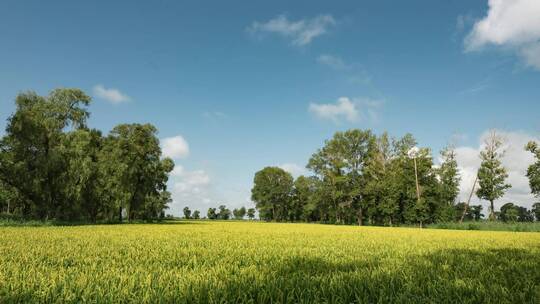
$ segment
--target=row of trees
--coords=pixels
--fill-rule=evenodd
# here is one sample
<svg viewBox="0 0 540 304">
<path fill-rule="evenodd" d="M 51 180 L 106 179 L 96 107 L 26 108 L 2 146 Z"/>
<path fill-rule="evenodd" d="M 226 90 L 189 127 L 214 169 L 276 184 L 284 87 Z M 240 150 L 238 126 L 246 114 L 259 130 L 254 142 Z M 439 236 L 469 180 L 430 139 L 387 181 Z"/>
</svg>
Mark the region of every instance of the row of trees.
<svg viewBox="0 0 540 304">
<path fill-rule="evenodd" d="M 207 212 L 206 218 L 213 220 L 227 220 L 231 219 L 231 212 L 225 205 L 221 205 L 217 208 L 209 208 Z M 256 210 L 252 208 L 247 209 L 244 207 L 233 209 L 232 213 L 232 217 L 237 220 L 244 219 L 246 215 L 251 220 L 255 218 L 255 214 Z M 200 212 L 197 210 L 192 212 L 190 208 L 186 206 L 183 210 L 184 218 L 187 219 L 201 219 Z"/>
<path fill-rule="evenodd" d="M 72 221 L 76 220 L 89 221 L 133 219 L 151 219 L 163 216 L 171 197 L 166 186 L 168 175 L 175 165 L 171 159 L 162 157 L 156 128 L 149 124 L 121 124 L 113 128 L 106 137 L 101 131 L 87 127 L 89 114 L 87 107 L 92 99 L 79 89 L 56 89 L 47 96 L 40 96 L 32 92 L 19 94 L 16 99 L 16 111 L 8 120 L 5 136 L 0 139 L 0 208 L 5 213 L 29 219 L 51 219 Z"/>
<path fill-rule="evenodd" d="M 262 219 L 280 221 L 314 221 L 336 223 L 357 223 L 361 225 L 365 223 L 384 225 L 443 222 L 467 219 L 481 219 L 482 206 L 469 206 L 469 201 L 457 204 L 456 200 L 459 192 L 460 178 L 455 150 L 450 146 L 440 152 L 441 165 L 435 166 L 430 148 L 416 148 L 417 143 L 412 135 L 408 134 L 401 138 L 391 138 L 387 133 L 377 136 L 369 130 L 354 129 L 343 132 L 338 132 L 320 149 L 310 157 L 307 167 L 313 172 L 313 176 L 300 176 L 295 180 L 289 173 L 278 167 L 266 167 L 255 174 L 252 197 Z M 508 175 L 501 162 L 502 152 L 502 142 L 496 133 L 491 133 L 480 156 L 482 162 L 473 188 L 478 198 L 490 201 L 489 218 L 494 219 L 498 218 L 494 208 L 494 201 L 500 198 L 510 186 L 506 181 Z M 540 195 L 540 179 L 539 168 L 540 150 L 535 143 L 530 143 L 526 149 L 536 154 L 537 162 L 531 166 L 527 175 L 531 183 L 533 194 Z M 534 213 L 538 214 L 540 205 L 536 204 Z"/>
</svg>

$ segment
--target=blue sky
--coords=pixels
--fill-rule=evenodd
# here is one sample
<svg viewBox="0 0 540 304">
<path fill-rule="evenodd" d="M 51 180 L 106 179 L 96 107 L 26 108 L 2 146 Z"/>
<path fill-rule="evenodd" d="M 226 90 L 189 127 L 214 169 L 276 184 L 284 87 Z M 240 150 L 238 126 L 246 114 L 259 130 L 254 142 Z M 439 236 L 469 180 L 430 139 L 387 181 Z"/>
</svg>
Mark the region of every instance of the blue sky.
<svg viewBox="0 0 540 304">
<path fill-rule="evenodd" d="M 370 128 L 379 133 L 386 130 L 397 136 L 412 132 L 422 146 L 429 146 L 436 152 L 451 140 L 462 153 L 463 193 L 467 192 L 468 177 L 478 162 L 475 154 L 486 131 L 494 127 L 504 133 L 511 145 L 506 162 L 517 185 L 506 199 L 530 204 L 532 200 L 521 177 L 528 155 L 521 153 L 522 141 L 537 139 L 540 128 L 540 21 L 540 8 L 536 0 L 512 1 L 380 1 L 315 1 L 291 3 L 287 1 L 12 1 L 0 2 L 0 120 L 3 124 L 14 110 L 13 101 L 17 93 L 28 89 L 44 94 L 57 87 L 78 87 L 93 96 L 90 125 L 108 132 L 115 124 L 127 122 L 148 122 L 158 126 L 160 138 L 182 137 L 170 141 L 169 150 L 178 165 L 170 184 L 175 200 L 171 212 L 178 214 L 185 204 L 205 212 L 208 207 L 223 202 L 232 207 L 247 205 L 254 172 L 268 165 L 281 165 L 298 175 L 311 154 L 336 131 L 351 128 Z"/>
</svg>

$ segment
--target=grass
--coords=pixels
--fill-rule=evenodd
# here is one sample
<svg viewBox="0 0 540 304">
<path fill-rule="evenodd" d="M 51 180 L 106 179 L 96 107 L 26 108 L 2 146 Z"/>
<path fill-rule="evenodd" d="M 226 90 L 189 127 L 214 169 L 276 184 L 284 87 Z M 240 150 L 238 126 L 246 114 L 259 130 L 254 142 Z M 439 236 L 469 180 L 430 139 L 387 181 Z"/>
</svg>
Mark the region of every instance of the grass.
<svg viewBox="0 0 540 304">
<path fill-rule="evenodd" d="M 540 232 L 540 222 L 518 222 L 508 223 L 497 221 L 492 221 L 484 220 L 475 222 L 473 221 L 460 223 L 456 222 L 444 223 L 440 223 L 429 225 L 428 228 L 442 229 L 465 230 L 476 230 L 499 231 L 528 232 Z"/>
<path fill-rule="evenodd" d="M 390 302 L 407 303 L 478 303 L 482 302 L 511 303 L 537 303 L 540 298 L 540 233 L 524 233 L 398 228 L 367 227 L 249 222 L 182 221 L 177 223 L 123 225 L 28 227 L 0 227 L 0 302 L 78 302 L 106 303 L 110 302 L 245 303 L 311 303 L 315 302 L 336 303 L 386 303 Z"/>
</svg>

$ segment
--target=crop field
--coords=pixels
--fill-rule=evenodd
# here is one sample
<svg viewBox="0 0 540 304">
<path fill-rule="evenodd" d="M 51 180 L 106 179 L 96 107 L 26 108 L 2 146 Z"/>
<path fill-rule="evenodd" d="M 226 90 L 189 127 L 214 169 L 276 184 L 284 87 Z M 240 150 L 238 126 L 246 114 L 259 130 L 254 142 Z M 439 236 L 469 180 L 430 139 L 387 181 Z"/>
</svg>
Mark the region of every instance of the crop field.
<svg viewBox="0 0 540 304">
<path fill-rule="evenodd" d="M 427 229 L 337 226 L 309 224 L 285 224 L 250 222 L 221 222 L 199 221 L 175 223 L 57 227 L 0 227 L 0 302 L 91 302 L 95 303 L 118 302 L 149 302 L 278 303 L 285 302 L 364 303 L 387 302 L 419 303 L 434 302 L 470 303 L 489 302 L 540 303 L 540 233 L 437 230 Z"/>
</svg>

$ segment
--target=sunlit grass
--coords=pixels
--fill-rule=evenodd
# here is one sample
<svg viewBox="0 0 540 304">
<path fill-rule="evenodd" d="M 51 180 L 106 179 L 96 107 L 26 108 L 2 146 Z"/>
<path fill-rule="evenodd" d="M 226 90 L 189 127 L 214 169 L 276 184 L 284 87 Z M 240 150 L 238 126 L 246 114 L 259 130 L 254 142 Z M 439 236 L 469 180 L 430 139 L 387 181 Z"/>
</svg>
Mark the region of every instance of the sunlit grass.
<svg viewBox="0 0 540 304">
<path fill-rule="evenodd" d="M 170 224 L 113 225 L 61 227 L 0 227 L 0 302 L 211 302 L 250 303 L 283 302 L 327 302 L 340 303 L 407 302 L 411 303 L 442 302 L 464 303 L 495 302 L 537 303 L 540 298 L 540 233 L 524 233 L 369 227 L 241 222 L 201 222 Z"/>
</svg>

